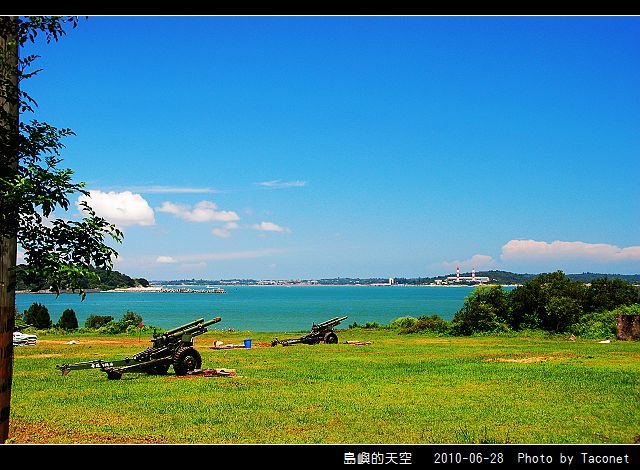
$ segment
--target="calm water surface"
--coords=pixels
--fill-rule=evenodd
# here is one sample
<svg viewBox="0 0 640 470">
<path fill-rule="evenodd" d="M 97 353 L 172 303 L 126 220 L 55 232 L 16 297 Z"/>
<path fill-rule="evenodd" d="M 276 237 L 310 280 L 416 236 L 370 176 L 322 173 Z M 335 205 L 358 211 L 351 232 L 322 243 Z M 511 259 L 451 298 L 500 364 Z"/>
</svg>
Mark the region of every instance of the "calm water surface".
<svg viewBox="0 0 640 470">
<path fill-rule="evenodd" d="M 16 294 L 16 305 L 19 312 L 24 312 L 34 301 L 43 304 L 48 308 L 52 321 L 56 323 L 65 309 L 70 308 L 75 311 L 79 324 L 83 325 L 89 315 L 111 315 L 116 321 L 129 310 L 141 315 L 145 324 L 170 329 L 198 318 L 210 319 L 218 316 L 223 319 L 212 328 L 262 332 L 308 331 L 313 322 L 317 323 L 339 316 L 349 316 L 338 328 L 345 328 L 354 322 L 362 325 L 368 322 L 377 322 L 384 325 L 401 316 L 439 315 L 446 320 L 451 320 L 456 311 L 462 307 L 465 298 L 473 291 L 474 287 L 408 286 L 224 286 L 225 294 L 203 293 L 117 292 L 88 293 L 83 302 L 78 294 L 61 294 L 58 298 L 53 294 Z M 197 290 L 206 286 L 188 286 Z"/>
</svg>

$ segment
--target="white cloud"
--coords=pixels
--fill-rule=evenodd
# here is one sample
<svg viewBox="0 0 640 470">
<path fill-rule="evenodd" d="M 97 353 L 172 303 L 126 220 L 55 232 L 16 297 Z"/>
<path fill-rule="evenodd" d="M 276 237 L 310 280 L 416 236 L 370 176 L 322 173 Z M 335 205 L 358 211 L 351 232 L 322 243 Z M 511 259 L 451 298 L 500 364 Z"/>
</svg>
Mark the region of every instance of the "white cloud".
<svg viewBox="0 0 640 470">
<path fill-rule="evenodd" d="M 174 258 L 170 256 L 158 256 L 156 259 L 157 264 L 158 263 L 165 264 L 177 263 L 178 261 Z"/>
<path fill-rule="evenodd" d="M 99 190 L 91 190 L 89 197 L 83 195 L 79 197 L 76 203 L 78 209 L 82 210 L 80 202 L 85 201 L 92 207 L 97 215 L 106 219 L 106 220 L 119 226 L 129 226 L 134 225 L 149 226 L 155 224 L 154 212 L 147 202 L 140 194 L 132 193 L 131 191 L 115 192 L 103 192 Z"/>
<path fill-rule="evenodd" d="M 227 238 L 231 237 L 231 230 L 234 230 L 240 227 L 236 222 L 227 222 L 224 226 L 212 229 L 212 234 L 218 237 L 223 238 Z"/>
<path fill-rule="evenodd" d="M 479 270 L 488 270 L 497 268 L 497 263 L 491 256 L 479 254 L 477 254 L 466 260 L 446 262 L 442 262 L 436 266 L 452 271 L 459 267 L 461 271 L 471 271 L 472 269 Z"/>
<path fill-rule="evenodd" d="M 271 180 L 273 181 L 260 182 L 255 184 L 262 186 L 275 189 L 287 188 L 296 187 L 302 187 L 306 186 L 307 182 L 305 181 L 290 181 L 288 182 L 280 180 Z"/>
<path fill-rule="evenodd" d="M 261 231 L 280 232 L 290 232 L 290 229 L 278 225 L 274 223 L 264 221 L 260 223 L 252 225 L 253 229 Z"/>
<path fill-rule="evenodd" d="M 234 211 L 218 211 L 215 203 L 208 201 L 200 201 L 192 209 L 188 206 L 168 202 L 164 202 L 161 207 L 156 209 L 160 212 L 164 212 L 173 214 L 178 217 L 188 221 L 195 222 L 224 221 L 234 221 L 239 220 L 239 216 Z"/>
<path fill-rule="evenodd" d="M 509 262 L 532 261 L 573 261 L 578 260 L 602 263 L 632 261 L 640 261 L 640 246 L 633 246 L 622 248 L 609 244 L 594 244 L 578 241 L 569 242 L 556 240 L 550 243 L 545 241 L 527 240 L 511 240 L 502 247 L 501 259 Z"/>
<path fill-rule="evenodd" d="M 212 234 L 218 237 L 223 238 L 227 238 L 231 237 L 231 231 L 225 228 L 215 228 L 213 229 L 212 230 Z"/>
</svg>

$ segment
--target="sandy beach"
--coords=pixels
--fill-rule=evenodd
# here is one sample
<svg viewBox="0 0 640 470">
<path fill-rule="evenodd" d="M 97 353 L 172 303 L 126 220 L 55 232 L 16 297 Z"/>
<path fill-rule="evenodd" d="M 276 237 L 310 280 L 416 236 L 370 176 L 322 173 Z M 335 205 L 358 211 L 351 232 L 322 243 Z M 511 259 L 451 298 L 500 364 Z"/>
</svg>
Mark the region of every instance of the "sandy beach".
<svg viewBox="0 0 640 470">
<path fill-rule="evenodd" d="M 163 288 L 159 286 L 150 286 L 148 287 L 138 287 L 120 288 L 112 289 L 114 290 L 102 291 L 103 292 L 160 292 Z"/>
</svg>

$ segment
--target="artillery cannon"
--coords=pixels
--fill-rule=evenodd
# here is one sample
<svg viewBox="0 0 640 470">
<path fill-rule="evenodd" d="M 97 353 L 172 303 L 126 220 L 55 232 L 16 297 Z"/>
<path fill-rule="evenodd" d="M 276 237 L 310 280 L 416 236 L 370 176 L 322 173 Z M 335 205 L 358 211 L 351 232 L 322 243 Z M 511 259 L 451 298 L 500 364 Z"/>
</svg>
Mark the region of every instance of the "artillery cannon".
<svg viewBox="0 0 640 470">
<path fill-rule="evenodd" d="M 317 324 L 314 321 L 310 332 L 303 336 L 298 338 L 279 340 L 277 338 L 271 343 L 271 347 L 281 344 L 284 346 L 300 343 L 307 344 L 318 344 L 323 341 L 326 344 L 334 344 L 338 343 L 338 337 L 333 328 L 348 317 L 344 316 L 345 317 L 336 317 L 321 323 Z"/>
<path fill-rule="evenodd" d="M 193 370 L 200 369 L 202 362 L 201 356 L 194 346 L 194 337 L 207 332 L 207 326 L 221 321 L 221 317 L 217 317 L 205 322 L 203 318 L 191 322 L 160 334 L 154 333 L 152 341 L 153 346 L 132 356 L 121 360 L 107 361 L 99 359 L 93 361 L 70 364 L 57 365 L 56 368 L 61 370 L 62 375 L 67 375 L 71 370 L 94 369 L 99 369 L 107 374 L 109 380 L 119 380 L 124 372 L 142 372 L 155 375 L 165 375 L 172 365 L 176 375 L 181 376 Z"/>
</svg>

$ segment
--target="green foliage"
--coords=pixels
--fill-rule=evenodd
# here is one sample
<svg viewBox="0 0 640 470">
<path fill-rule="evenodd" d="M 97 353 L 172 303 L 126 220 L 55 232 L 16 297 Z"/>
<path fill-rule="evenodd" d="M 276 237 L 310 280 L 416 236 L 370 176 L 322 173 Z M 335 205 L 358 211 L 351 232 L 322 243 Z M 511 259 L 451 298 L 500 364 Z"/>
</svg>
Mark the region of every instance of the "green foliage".
<svg viewBox="0 0 640 470">
<path fill-rule="evenodd" d="M 65 309 L 62 314 L 58 322 L 57 326 L 62 329 L 68 331 L 76 330 L 78 327 L 78 322 L 75 311 L 72 309 Z"/>
<path fill-rule="evenodd" d="M 617 315 L 640 315 L 640 303 L 635 303 L 637 304 L 629 305 L 624 305 L 614 309 Z"/>
<path fill-rule="evenodd" d="M 85 323 L 85 328 L 93 330 L 97 330 L 98 333 L 112 335 L 124 333 L 137 334 L 144 330 L 154 329 L 159 331 L 162 329 L 148 325 L 143 325 L 143 317 L 135 312 L 129 310 L 116 322 L 112 316 L 89 315 Z"/>
<path fill-rule="evenodd" d="M 350 324 L 348 328 L 351 329 L 359 328 L 374 329 L 378 329 L 385 328 L 385 326 L 377 322 L 367 322 L 363 325 L 359 325 L 357 322 L 353 322 L 355 323 Z"/>
<path fill-rule="evenodd" d="M 417 323 L 417 318 L 409 316 L 400 317 L 395 319 L 388 324 L 391 329 L 407 329 L 412 327 Z"/>
<path fill-rule="evenodd" d="M 457 335 L 468 335 L 478 333 L 535 330 L 539 330 L 556 334 L 571 332 L 577 335 L 593 337 L 607 337 L 615 332 L 615 324 L 610 313 L 598 313 L 638 302 L 639 289 L 628 282 L 618 279 L 596 279 L 587 287 L 581 282 L 572 280 L 561 271 L 541 274 L 508 292 L 503 292 L 499 286 L 478 286 L 471 295 L 466 298 L 463 307 L 455 314 L 450 330 Z"/>
<path fill-rule="evenodd" d="M 491 285 L 489 286 L 479 286 L 466 298 L 463 306 L 454 316 L 451 327 L 452 331 L 455 335 L 470 335 L 475 333 L 494 332 L 504 331 L 508 329 L 506 322 L 507 317 L 508 307 L 506 295 L 501 286 L 497 285 Z"/>
<path fill-rule="evenodd" d="M 88 271 L 92 274 L 78 279 L 76 288 L 86 290 L 92 289 L 105 290 L 110 290 L 118 288 L 123 288 L 136 287 L 140 286 L 145 287 L 149 287 L 149 281 L 143 278 L 138 278 L 134 279 L 124 274 L 114 270 L 89 267 Z M 31 291 L 49 290 L 49 285 L 48 280 L 40 276 L 27 275 L 28 267 L 22 264 L 16 267 L 16 290 Z"/>
<path fill-rule="evenodd" d="M 585 310 L 593 312 L 606 310 L 610 310 L 622 305 L 630 305 L 640 302 L 640 288 L 622 280 L 618 279 L 611 279 L 606 277 L 593 280 L 587 290 L 585 301 Z"/>
<path fill-rule="evenodd" d="M 0 33 L 8 47 L 0 49 L 0 102 L 4 103 L 0 108 L 0 236 L 10 238 L 16 237 L 25 254 L 26 267 L 24 272 L 26 285 L 45 286 L 58 294 L 63 289 L 78 289 L 84 299 L 83 283 L 97 276 L 90 268 L 110 269 L 117 252 L 105 243 L 106 237 L 121 243 L 124 234 L 116 226 L 99 217 L 86 202 L 80 202 L 83 215 L 80 221 L 72 221 L 67 218 L 54 218 L 55 210 L 69 211 L 70 199 L 74 194 L 89 195 L 83 184 L 72 182 L 73 170 L 59 168 L 63 146 L 62 140 L 75 134 L 68 128 L 59 129 L 34 119 L 26 123 L 25 116 L 35 112 L 36 103 L 23 88 L 24 81 L 41 71 L 31 69 L 38 56 L 19 54 L 19 49 L 28 42 L 33 42 L 40 33 L 49 41 L 57 41 L 64 33 L 65 22 L 77 26 L 77 17 L 44 16 L 20 17 L 2 16 L 0 20 Z"/>
<path fill-rule="evenodd" d="M 42 304 L 38 303 L 33 303 L 24 313 L 24 320 L 25 324 L 32 326 L 37 329 L 48 329 L 52 327 L 52 323 L 49 312 L 46 306 Z"/>
<path fill-rule="evenodd" d="M 569 327 L 573 325 L 580 320 L 583 312 L 580 304 L 579 299 L 572 298 L 567 296 L 557 295 L 559 296 L 552 296 L 547 300 L 546 307 L 545 316 L 542 320 L 542 326 L 544 330 L 555 332 L 563 332 L 567 331 Z"/>
<path fill-rule="evenodd" d="M 616 337 L 617 323 L 616 317 L 617 313 L 614 309 L 613 311 L 607 311 L 595 312 L 582 318 L 580 321 L 571 326 L 570 331 L 575 335 L 583 339 L 606 339 Z"/>
<path fill-rule="evenodd" d="M 132 311 L 128 310 L 122 317 L 119 322 L 120 327 L 123 332 L 129 330 L 127 329 L 135 328 L 135 329 L 139 328 L 142 323 L 143 325 L 143 318 L 139 315 Z"/>
<path fill-rule="evenodd" d="M 640 315 L 640 303 L 629 305 L 622 305 L 611 310 L 594 312 L 588 315 L 583 316 L 579 322 L 572 326 L 571 332 L 580 338 L 589 339 L 604 339 L 615 338 L 617 333 L 617 317 L 620 315 Z"/>
<path fill-rule="evenodd" d="M 417 318 L 413 324 L 408 324 L 411 322 L 404 322 L 405 326 L 401 327 L 399 334 L 424 333 L 434 333 L 438 335 L 447 335 L 450 331 L 450 323 L 435 314 L 430 316 L 421 316 Z"/>
<path fill-rule="evenodd" d="M 540 328 L 547 331 L 564 332 L 571 325 L 580 319 L 587 294 L 586 287 L 581 282 L 571 281 L 561 270 L 553 273 L 542 274 L 521 286 L 517 287 L 508 294 L 510 307 L 507 319 L 508 324 L 514 329 Z"/>
<path fill-rule="evenodd" d="M 87 318 L 85 322 L 85 328 L 94 329 L 98 329 L 113 321 L 113 316 L 104 316 L 91 314 Z"/>
</svg>

